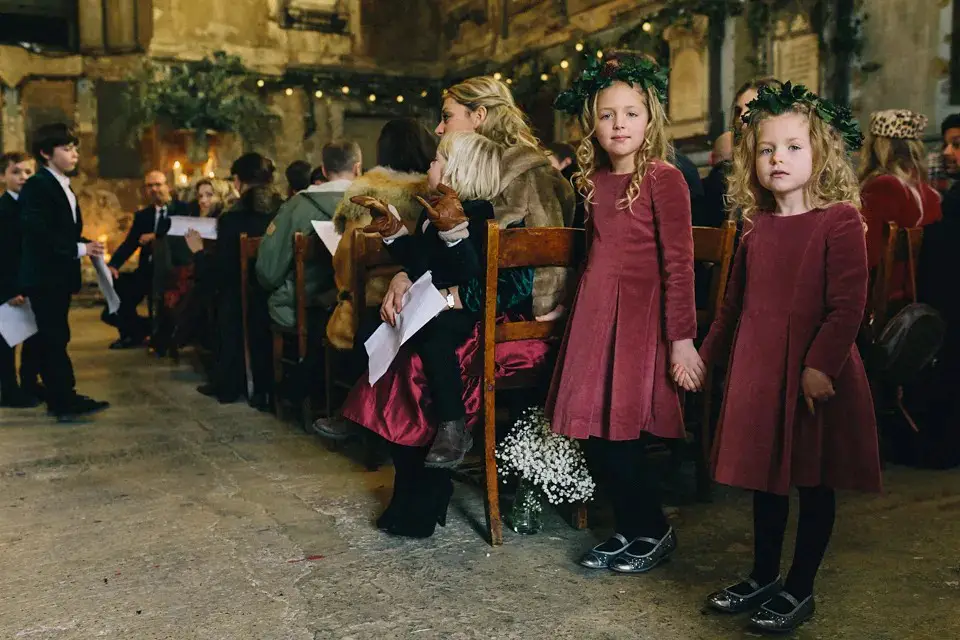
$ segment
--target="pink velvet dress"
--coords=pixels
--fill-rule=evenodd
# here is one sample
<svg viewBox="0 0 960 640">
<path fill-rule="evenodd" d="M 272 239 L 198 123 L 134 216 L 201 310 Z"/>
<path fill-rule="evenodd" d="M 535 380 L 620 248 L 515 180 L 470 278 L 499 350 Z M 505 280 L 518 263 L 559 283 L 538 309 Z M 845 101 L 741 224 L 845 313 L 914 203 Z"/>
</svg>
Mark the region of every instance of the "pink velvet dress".
<svg viewBox="0 0 960 640">
<path fill-rule="evenodd" d="M 638 196 L 629 209 L 618 208 L 632 177 L 601 171 L 594 176 L 596 190 L 587 223 L 591 239 L 587 264 L 578 288 L 545 407 L 555 432 L 578 439 L 597 437 L 618 441 L 637 439 L 644 431 L 663 438 L 684 437 L 681 403 L 670 373 L 669 342 L 696 337 L 691 209 L 688 188 L 679 169 L 659 161 L 649 167 Z"/>
<path fill-rule="evenodd" d="M 792 486 L 879 491 L 881 483 L 877 430 L 870 388 L 855 342 L 866 302 L 868 273 L 865 234 L 859 213 L 853 206 L 842 204 L 785 218 L 762 213 L 744 237 L 736 254 L 722 310 L 701 347 L 701 354 L 708 366 L 722 362 L 730 354 L 724 400 L 714 444 L 714 473 L 718 483 L 785 495 Z M 812 416 L 802 396 L 800 378 L 805 366 L 823 372 L 831 378 L 837 395 L 818 404 Z"/>
</svg>

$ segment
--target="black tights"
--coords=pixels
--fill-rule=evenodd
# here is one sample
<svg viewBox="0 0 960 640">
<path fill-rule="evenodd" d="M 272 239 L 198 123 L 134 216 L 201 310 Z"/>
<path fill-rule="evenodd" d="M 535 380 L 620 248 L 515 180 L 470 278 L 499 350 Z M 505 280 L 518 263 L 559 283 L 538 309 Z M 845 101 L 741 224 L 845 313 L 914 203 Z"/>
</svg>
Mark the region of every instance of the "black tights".
<svg viewBox="0 0 960 640">
<path fill-rule="evenodd" d="M 793 562 L 784 587 L 785 591 L 800 601 L 813 594 L 813 585 L 832 533 L 835 517 L 836 503 L 834 490 L 827 487 L 799 487 L 799 521 Z M 781 554 L 789 510 L 789 497 L 757 491 L 754 495 L 754 514 L 755 556 L 754 567 L 751 577 L 761 585 L 770 584 L 780 573 Z"/>
<path fill-rule="evenodd" d="M 591 438 L 583 442 L 589 469 L 599 486 L 610 498 L 614 513 L 616 531 L 628 540 L 641 536 L 659 540 L 666 534 L 669 528 L 662 509 L 658 479 L 651 469 L 645 454 L 646 439 L 623 441 L 612 441 L 599 438 Z"/>
</svg>

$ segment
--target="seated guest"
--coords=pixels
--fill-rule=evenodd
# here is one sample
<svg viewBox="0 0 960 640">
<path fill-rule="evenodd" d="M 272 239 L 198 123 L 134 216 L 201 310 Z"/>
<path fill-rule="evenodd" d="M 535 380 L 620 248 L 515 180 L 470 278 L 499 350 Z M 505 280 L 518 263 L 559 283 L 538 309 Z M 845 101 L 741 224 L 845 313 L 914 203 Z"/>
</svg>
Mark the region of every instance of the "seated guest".
<svg viewBox="0 0 960 640">
<path fill-rule="evenodd" d="M 332 346 L 338 349 L 351 349 L 354 343 L 353 326 L 354 314 L 362 311 L 367 305 L 349 299 L 353 273 L 351 251 L 354 230 L 363 228 L 371 222 L 369 210 L 351 201 L 357 195 L 371 196 L 391 203 L 396 207 L 405 225 L 412 229 L 422 210 L 415 197 L 429 195 L 426 173 L 435 154 L 437 145 L 436 139 L 415 119 L 407 118 L 388 121 L 381 130 L 377 144 L 377 165 L 350 185 L 334 215 L 335 229 L 343 235 L 333 260 L 336 284 L 340 298 L 327 327 L 327 336 Z M 367 304 L 373 306 L 379 304 L 387 288 L 388 280 L 376 278 L 367 285 Z"/>
<path fill-rule="evenodd" d="M 212 179 L 205 178 L 198 181 L 195 186 L 195 200 L 190 203 L 191 215 L 203 218 L 218 218 L 223 208 L 223 202 Z"/>
<path fill-rule="evenodd" d="M 367 230 L 378 232 L 403 270 L 393 279 L 381 307 L 381 318 L 394 326 L 405 293 L 420 276 L 431 270 L 434 284 L 446 298 L 447 308 L 411 338 L 411 349 L 419 358 L 419 367 L 400 357 L 391 366 L 392 372 L 371 388 L 365 377 L 354 387 L 343 408 L 344 417 L 368 428 L 389 441 L 396 471 L 393 499 L 377 525 L 393 534 L 414 537 L 430 537 L 438 523 L 443 525 L 452 489 L 451 470 L 459 464 L 473 443 L 467 424 L 462 362 L 464 345 L 474 336 L 481 313 L 480 302 L 483 283 L 483 252 L 487 221 L 495 219 L 491 200 L 499 191 L 502 146 L 477 133 L 448 133 L 442 140 L 428 174 L 430 187 L 441 194 L 429 203 L 422 201 L 424 210 L 412 233 L 396 218 L 395 209 L 381 199 L 359 196 L 353 201 L 372 210 L 374 218 Z M 503 273 L 497 302 L 503 311 L 523 306 L 529 313 L 533 283 L 532 269 L 519 269 Z M 410 419 L 426 410 L 428 419 Z"/>
<path fill-rule="evenodd" d="M 295 280 L 293 246 L 293 239 L 297 231 L 306 235 L 316 235 L 311 221 L 331 221 L 344 193 L 360 174 L 362 163 L 360 146 L 352 141 L 330 142 L 322 148 L 323 169 L 328 182 L 308 187 L 285 202 L 268 228 L 259 249 L 256 266 L 258 281 L 270 295 L 268 303 L 271 319 L 278 324 L 292 328 L 296 322 Z M 334 283 L 332 257 L 324 249 L 318 259 L 306 267 L 306 290 L 311 299 L 325 295 L 324 305 L 332 307 L 336 300 L 336 288 Z"/>
<path fill-rule="evenodd" d="M 733 153 L 733 135 L 732 131 L 727 131 L 715 140 L 710 160 L 712 168 L 707 177 L 703 180 L 704 200 L 700 219 L 693 218 L 693 226 L 720 227 L 727 218 L 727 208 L 724 199 L 726 191 L 726 177 L 730 169 Z"/>
<path fill-rule="evenodd" d="M 0 156 L 0 175 L 6 190 L 0 198 L 0 305 L 7 303 L 13 306 L 25 305 L 27 299 L 23 294 L 18 277 L 22 248 L 19 194 L 23 186 L 34 172 L 34 161 L 24 152 L 10 152 Z M 0 335 L 0 407 L 24 408 L 36 406 L 40 401 L 28 391 L 37 389 L 37 343 L 35 338 L 28 339 L 21 350 L 20 379 L 18 383 L 15 359 L 16 348 L 8 345 Z"/>
<path fill-rule="evenodd" d="M 924 440 L 922 466 L 938 468 L 946 468 L 960 465 L 960 396 L 957 392 L 957 382 L 960 378 L 960 298 L 957 294 L 956 258 L 960 244 L 960 114 L 952 114 L 945 119 L 941 127 L 944 142 L 943 163 L 952 185 L 944 195 L 942 203 L 942 219 L 925 227 L 917 277 L 919 300 L 934 307 L 942 316 L 946 324 L 946 332 L 930 384 L 929 418 L 920 427 L 919 437 Z"/>
<path fill-rule="evenodd" d="M 156 354 L 161 357 L 169 352 L 174 358 L 178 357 L 178 349 L 192 339 L 203 327 L 196 325 L 202 320 L 200 307 L 192 314 L 185 309 L 188 295 L 193 289 L 195 278 L 193 257 L 183 237 L 166 235 L 165 230 L 154 240 L 153 263 L 154 267 L 153 288 L 154 323 L 153 328 L 153 346 Z M 205 218 L 218 218 L 222 210 L 222 202 L 212 179 L 205 178 L 198 181 L 193 188 L 195 198 L 186 205 L 187 216 Z M 203 299 L 198 297 L 197 304 Z M 182 323 L 185 318 L 188 322 Z"/>
<path fill-rule="evenodd" d="M 311 185 L 311 167 L 309 163 L 303 160 L 296 160 L 289 165 L 285 171 L 285 176 L 288 186 L 288 190 L 287 197 L 289 198 L 302 191 Z"/>
<path fill-rule="evenodd" d="M 893 223 L 902 228 L 920 227 L 937 221 L 941 218 L 941 198 L 938 192 L 929 185 L 925 161 L 925 152 L 921 138 L 927 123 L 926 116 L 907 110 L 887 110 L 871 113 L 870 127 L 861 152 L 860 173 L 862 205 L 861 211 L 867 226 L 866 238 L 869 269 L 875 269 L 881 260 L 884 246 L 884 228 L 887 223 Z M 896 264 L 890 276 L 890 301 L 894 303 L 905 301 L 914 294 L 906 263 Z"/>
<path fill-rule="evenodd" d="M 76 195 L 71 188 L 69 175 L 75 171 L 79 160 L 78 137 L 65 123 L 54 123 L 40 127 L 34 135 L 33 153 L 41 167 L 24 185 L 20 195 L 21 213 L 22 252 L 19 279 L 23 294 L 30 299 L 38 330 L 37 337 L 41 355 L 39 359 L 48 413 L 61 422 L 69 422 L 101 411 L 109 407 L 109 403 L 75 393 L 76 379 L 68 351 L 70 339 L 69 311 L 73 294 L 78 293 L 82 285 L 80 259 L 84 256 L 103 257 L 104 247 L 100 242 L 88 241 L 82 237 L 83 219 Z"/>
<path fill-rule="evenodd" d="M 212 316 L 212 295 L 197 287 L 193 256 L 183 237 L 164 235 L 155 240 L 154 259 L 154 277 L 155 305 L 159 310 L 155 324 L 155 335 L 163 332 L 159 330 L 159 325 L 174 327 L 170 334 L 169 350 L 176 358 L 179 349 L 189 343 L 196 344 L 211 353 L 213 349 L 215 330 L 208 321 Z M 191 215 L 202 218 L 218 218 L 223 211 L 224 197 L 233 189 L 224 182 L 205 178 L 197 182 L 195 188 L 195 199 L 187 205 Z"/>
<path fill-rule="evenodd" d="M 334 215 L 335 228 L 342 236 L 333 260 L 335 281 L 338 292 L 338 302 L 327 324 L 326 333 L 329 343 L 336 349 L 353 351 L 346 376 L 351 378 L 360 376 L 366 356 L 362 340 L 354 341 L 354 313 L 359 315 L 359 324 L 363 327 L 378 320 L 377 316 L 365 317 L 368 307 L 378 307 L 389 284 L 389 278 L 374 278 L 366 285 L 366 301 L 353 301 L 351 295 L 354 267 L 351 260 L 354 230 L 365 228 L 372 220 L 370 210 L 350 200 L 358 196 L 374 197 L 394 205 L 406 227 L 412 229 L 423 210 L 416 198 L 428 196 L 430 192 L 426 174 L 436 153 L 437 139 L 414 118 L 390 120 L 381 130 L 377 144 L 377 166 L 355 180 L 347 190 Z M 352 425 L 338 417 L 317 419 L 313 428 L 320 436 L 340 441 L 352 434 Z"/>
<path fill-rule="evenodd" d="M 326 177 L 323 172 L 323 166 L 319 166 L 314 168 L 311 172 L 310 177 L 310 181 L 311 185 L 317 185 L 322 184 L 327 181 Z"/>
<path fill-rule="evenodd" d="M 207 257 L 200 234 L 190 232 L 185 238 L 195 260 L 198 281 L 215 296 L 217 310 L 218 336 L 216 364 L 209 383 L 197 388 L 202 394 L 215 397 L 222 403 L 234 402 L 245 395 L 250 382 L 254 391 L 249 400 L 261 409 L 269 404 L 269 394 L 272 383 L 269 321 L 265 293 L 257 286 L 250 286 L 248 311 L 252 380 L 246 380 L 245 373 L 241 288 L 240 237 L 244 232 L 251 237 L 262 237 L 281 203 L 280 197 L 273 188 L 275 168 L 271 160 L 256 153 L 247 153 L 236 160 L 230 168 L 234 183 L 240 194 L 239 200 L 218 218 L 216 251 Z"/>
<path fill-rule="evenodd" d="M 170 215 L 187 215 L 186 206 L 178 201 L 173 200 L 165 174 L 154 169 L 144 176 L 144 192 L 151 204 L 135 213 L 132 224 L 125 239 L 113 254 L 108 265 L 115 282 L 116 289 L 122 303 L 116 314 L 115 324 L 120 334 L 119 339 L 110 345 L 110 349 L 123 349 L 140 346 L 150 331 L 150 319 L 139 317 L 137 307 L 145 297 L 148 301 L 148 308 L 153 312 L 154 244 L 159 235 L 163 235 L 168 227 Z M 130 257 L 139 250 L 138 268 L 132 273 L 119 274 L 119 270 Z"/>
</svg>

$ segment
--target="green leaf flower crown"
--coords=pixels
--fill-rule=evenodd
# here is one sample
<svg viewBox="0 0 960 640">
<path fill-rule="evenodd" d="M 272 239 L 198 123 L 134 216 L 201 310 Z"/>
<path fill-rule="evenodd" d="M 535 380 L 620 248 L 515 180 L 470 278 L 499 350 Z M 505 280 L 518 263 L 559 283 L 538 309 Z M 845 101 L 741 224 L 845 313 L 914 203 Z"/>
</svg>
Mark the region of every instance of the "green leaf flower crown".
<svg viewBox="0 0 960 640">
<path fill-rule="evenodd" d="M 788 81 L 779 88 L 768 86 L 760 86 L 757 97 L 747 105 L 747 113 L 741 118 L 745 124 L 754 124 L 765 113 L 779 115 L 791 111 L 796 104 L 805 104 L 825 122 L 840 133 L 849 150 L 857 150 L 862 146 L 863 138 L 859 123 L 849 108 L 837 105 L 814 94 L 803 85 L 794 85 Z"/>
<path fill-rule="evenodd" d="M 643 57 L 612 55 L 606 59 L 590 57 L 585 69 L 573 83 L 571 88 L 561 93 L 554 102 L 554 109 L 576 116 L 581 114 L 585 102 L 601 90 L 608 87 L 617 80 L 630 84 L 653 89 L 661 103 L 666 103 L 668 79 L 668 72 L 653 61 Z"/>
</svg>

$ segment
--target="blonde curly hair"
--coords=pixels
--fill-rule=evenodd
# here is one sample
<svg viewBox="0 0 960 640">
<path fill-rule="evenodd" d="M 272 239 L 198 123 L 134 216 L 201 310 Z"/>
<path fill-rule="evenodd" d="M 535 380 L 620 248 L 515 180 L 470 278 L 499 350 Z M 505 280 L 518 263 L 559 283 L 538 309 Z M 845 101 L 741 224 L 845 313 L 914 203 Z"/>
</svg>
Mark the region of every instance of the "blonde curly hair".
<svg viewBox="0 0 960 640">
<path fill-rule="evenodd" d="M 451 98 L 471 112 L 475 112 L 482 107 L 486 110 L 486 117 L 477 128 L 476 132 L 508 148 L 523 145 L 541 150 L 540 143 L 533 133 L 527 117 L 518 107 L 510 90 L 507 85 L 491 76 L 478 76 L 466 80 L 444 90 L 442 95 L 443 99 Z"/>
<path fill-rule="evenodd" d="M 640 194 L 640 187 L 650 162 L 654 160 L 669 161 L 673 154 L 672 145 L 667 137 L 668 116 L 653 87 L 643 88 L 633 87 L 643 98 L 643 103 L 649 113 L 643 142 L 635 155 L 635 171 L 624 198 L 617 205 L 623 209 L 628 209 Z M 576 156 L 580 170 L 573 175 L 573 182 L 589 207 L 594 204 L 593 199 L 596 189 L 593 177 L 599 168 L 612 168 L 610 158 L 596 138 L 598 115 L 598 101 L 601 90 L 585 101 L 579 120 L 581 129 L 585 134 L 577 149 Z"/>
<path fill-rule="evenodd" d="M 861 205 L 859 184 L 845 147 L 844 141 L 839 132 L 824 122 L 807 104 L 797 103 L 790 112 L 804 116 L 809 123 L 813 165 L 811 179 L 804 188 L 805 199 L 814 207 L 823 208 L 842 203 L 848 203 L 859 209 Z M 733 166 L 728 182 L 727 205 L 730 211 L 740 210 L 743 218 L 750 222 L 758 214 L 774 212 L 777 203 L 772 192 L 761 186 L 756 169 L 757 142 L 761 123 L 774 116 L 768 113 L 761 113 L 743 128 L 743 134 L 734 151 Z"/>
</svg>

